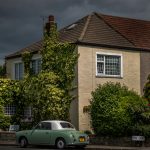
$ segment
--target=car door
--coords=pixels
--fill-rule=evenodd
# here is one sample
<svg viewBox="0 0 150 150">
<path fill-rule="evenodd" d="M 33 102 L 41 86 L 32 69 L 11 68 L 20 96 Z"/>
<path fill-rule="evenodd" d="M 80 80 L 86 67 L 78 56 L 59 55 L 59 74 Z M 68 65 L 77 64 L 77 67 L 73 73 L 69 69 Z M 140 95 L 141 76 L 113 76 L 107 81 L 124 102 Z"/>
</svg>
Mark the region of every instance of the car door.
<svg viewBox="0 0 150 150">
<path fill-rule="evenodd" d="M 30 138 L 31 144 L 38 144 L 40 145 L 43 144 L 41 145 L 46 144 L 50 144 L 51 134 L 50 136 L 51 130 L 51 123 L 47 122 L 42 122 L 40 123 L 35 127 L 31 133 Z"/>
</svg>

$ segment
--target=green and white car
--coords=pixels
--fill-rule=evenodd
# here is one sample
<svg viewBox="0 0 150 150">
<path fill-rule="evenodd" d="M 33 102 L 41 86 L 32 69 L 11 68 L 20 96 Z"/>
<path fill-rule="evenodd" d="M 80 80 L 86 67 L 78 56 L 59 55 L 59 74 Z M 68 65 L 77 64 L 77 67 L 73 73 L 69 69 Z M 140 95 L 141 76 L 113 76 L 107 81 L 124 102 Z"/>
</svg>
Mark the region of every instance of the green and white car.
<svg viewBox="0 0 150 150">
<path fill-rule="evenodd" d="M 35 145 L 51 145 L 55 146 L 59 149 L 62 149 L 68 146 L 76 146 L 82 148 L 89 144 L 89 139 L 88 135 L 85 134 L 80 132 L 81 131 L 77 131 L 71 123 L 64 121 L 52 120 L 48 120 L 46 121 L 42 121 L 35 126 L 32 130 L 28 130 L 20 131 L 16 132 L 16 138 L 17 142 L 20 146 L 21 147 L 27 147 L 28 144 Z"/>
</svg>

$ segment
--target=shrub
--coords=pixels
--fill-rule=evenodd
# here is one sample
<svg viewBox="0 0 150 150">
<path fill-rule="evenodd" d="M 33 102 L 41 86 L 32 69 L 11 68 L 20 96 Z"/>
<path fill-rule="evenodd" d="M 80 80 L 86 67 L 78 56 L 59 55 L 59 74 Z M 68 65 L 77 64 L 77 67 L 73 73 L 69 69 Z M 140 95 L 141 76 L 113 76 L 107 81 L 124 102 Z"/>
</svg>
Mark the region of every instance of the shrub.
<svg viewBox="0 0 150 150">
<path fill-rule="evenodd" d="M 132 90 L 130 90 L 125 86 L 121 86 L 121 83 L 116 83 L 108 82 L 103 85 L 99 85 L 97 89 L 93 92 L 92 91 L 91 107 L 90 114 L 91 112 L 92 125 L 96 134 L 100 135 L 115 136 L 120 136 L 131 135 L 133 130 L 136 128 L 135 125 L 143 125 L 143 124 L 148 122 L 149 114 L 149 109 L 147 105 L 147 101 L 144 101 L 137 93 Z"/>
</svg>

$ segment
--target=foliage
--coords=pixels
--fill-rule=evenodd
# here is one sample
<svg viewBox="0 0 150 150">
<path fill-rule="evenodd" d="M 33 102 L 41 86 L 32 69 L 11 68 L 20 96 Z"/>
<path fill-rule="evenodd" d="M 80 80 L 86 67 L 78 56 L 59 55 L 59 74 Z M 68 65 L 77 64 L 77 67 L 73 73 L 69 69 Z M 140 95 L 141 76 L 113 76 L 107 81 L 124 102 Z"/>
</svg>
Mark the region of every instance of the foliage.
<svg viewBox="0 0 150 150">
<path fill-rule="evenodd" d="M 58 33 L 56 30 L 56 28 L 54 24 L 50 29 L 50 33 L 48 33 L 46 32 L 44 37 L 43 50 L 41 51 L 42 57 L 42 70 L 45 72 L 53 72 L 55 75 L 59 77 L 58 84 L 58 88 L 62 91 L 64 91 L 63 97 L 62 98 L 64 106 L 64 109 L 63 109 L 66 115 L 65 114 L 67 121 L 69 118 L 69 113 L 70 105 L 71 101 L 73 98 L 70 93 L 70 91 L 74 88 L 72 85 L 72 83 L 75 77 L 75 66 L 77 62 L 78 56 L 75 51 L 75 45 L 68 43 L 60 43 L 58 39 Z"/>
<path fill-rule="evenodd" d="M 54 24 L 50 29 L 50 32 L 44 34 L 43 49 L 41 50 L 42 58 L 42 71 L 37 75 L 32 75 L 30 65 L 32 57 L 31 53 L 26 51 L 22 55 L 22 60 L 24 63 L 25 75 L 25 79 L 17 81 L 13 80 L 0 80 L 0 120 L 6 120 L 2 124 L 0 121 L 0 128 L 7 128 L 11 123 L 20 125 L 21 129 L 26 128 L 33 125 L 31 123 L 27 124 L 22 122 L 22 119 L 24 119 L 24 109 L 28 106 L 32 106 L 32 117 L 34 124 L 42 120 L 51 119 L 56 119 L 69 120 L 69 114 L 70 104 L 73 97 L 70 93 L 73 87 L 72 82 L 75 76 L 74 71 L 75 65 L 77 62 L 78 55 L 75 52 L 75 46 L 71 44 L 67 43 L 60 43 L 58 39 L 58 33 Z M 12 104 L 16 106 L 16 113 L 11 118 L 4 115 L 4 106 L 8 104 Z"/>
<path fill-rule="evenodd" d="M 0 128 L 4 130 L 9 127 L 10 124 L 15 124 L 20 125 L 23 118 L 24 113 L 24 109 L 27 105 L 28 107 L 27 99 L 25 99 L 24 94 L 24 85 L 23 80 L 20 81 L 16 80 L 4 79 L 0 79 L 0 121 Z M 7 105 L 12 105 L 16 106 L 16 114 L 11 117 L 6 115 L 5 115 L 4 111 L 4 107 Z"/>
<path fill-rule="evenodd" d="M 144 87 L 143 92 L 144 90 L 144 96 L 149 102 L 150 104 L 150 74 L 147 79 L 148 80 Z"/>
<path fill-rule="evenodd" d="M 0 77 L 3 78 L 6 76 L 6 68 L 5 63 L 4 65 L 0 65 Z"/>
<path fill-rule="evenodd" d="M 41 73 L 36 76 L 29 79 L 26 79 L 26 87 L 25 91 L 26 91 L 25 95 L 28 97 L 26 98 L 30 101 L 28 102 L 32 107 L 33 119 L 34 123 L 36 123 L 42 120 L 53 119 L 65 119 L 65 112 L 64 110 L 65 106 L 65 102 L 63 98 L 64 91 L 58 88 L 57 79 L 58 81 L 58 76 L 51 72 L 47 73 L 42 72 L 44 73 Z"/>
<path fill-rule="evenodd" d="M 16 106 L 16 112 L 11 118 L 11 122 L 12 124 L 16 124 L 21 126 L 21 123 L 24 118 L 24 109 L 29 106 L 28 100 L 25 94 L 25 80 L 21 80 L 19 81 L 15 81 L 15 85 L 12 87 L 14 88 L 12 92 L 13 92 L 13 97 L 12 95 L 13 101 L 13 105 Z"/>
<path fill-rule="evenodd" d="M 145 125 L 149 123 L 150 111 L 149 107 L 147 105 L 147 101 L 144 101 L 138 94 L 131 90 L 130 90 L 125 86 L 121 86 L 121 83 L 116 83 L 108 82 L 103 85 L 99 85 L 97 89 L 93 92 L 92 91 L 91 110 L 92 125 L 96 134 L 100 135 L 115 136 L 120 136 L 131 135 L 133 131 L 137 130 L 139 134 L 140 133 L 139 126 L 141 126 Z"/>
<path fill-rule="evenodd" d="M 4 130 L 6 130 L 6 128 L 8 128 L 11 122 L 11 118 L 9 116 L 5 116 L 4 111 L 4 106 L 10 104 L 12 104 L 14 99 L 13 100 L 14 96 L 13 94 L 15 90 L 15 87 L 16 81 L 14 81 L 7 79 L 0 79 L 0 128 Z"/>
<path fill-rule="evenodd" d="M 24 63 L 24 70 L 25 76 L 29 77 L 27 76 L 31 75 L 31 72 L 30 65 L 32 57 L 32 53 L 28 52 L 30 51 L 24 51 L 26 52 L 22 53 L 22 60 Z"/>
</svg>

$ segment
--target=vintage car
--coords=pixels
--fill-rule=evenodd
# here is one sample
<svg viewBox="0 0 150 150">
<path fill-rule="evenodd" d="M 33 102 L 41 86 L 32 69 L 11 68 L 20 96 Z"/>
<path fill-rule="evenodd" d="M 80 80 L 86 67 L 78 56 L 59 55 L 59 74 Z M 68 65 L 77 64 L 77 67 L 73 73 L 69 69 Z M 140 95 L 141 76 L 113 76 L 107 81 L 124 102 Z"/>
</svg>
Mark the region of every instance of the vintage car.
<svg viewBox="0 0 150 150">
<path fill-rule="evenodd" d="M 68 146 L 76 146 L 82 148 L 89 144 L 89 136 L 79 131 L 77 131 L 71 123 L 64 121 L 52 120 L 48 120 L 46 121 L 42 121 L 35 126 L 32 130 L 28 130 L 20 131 L 16 132 L 16 140 L 20 147 L 25 147 L 29 144 L 34 145 L 52 145 L 59 149 L 62 149 Z"/>
</svg>

